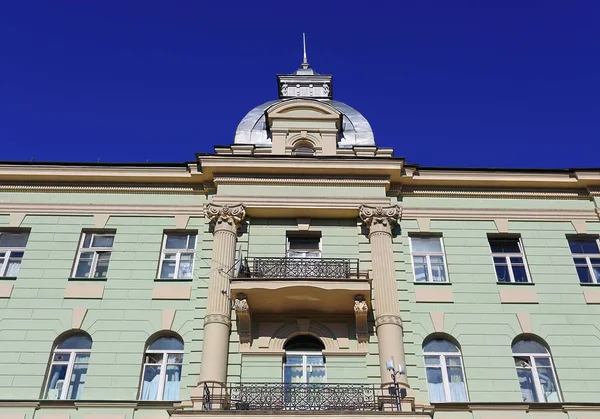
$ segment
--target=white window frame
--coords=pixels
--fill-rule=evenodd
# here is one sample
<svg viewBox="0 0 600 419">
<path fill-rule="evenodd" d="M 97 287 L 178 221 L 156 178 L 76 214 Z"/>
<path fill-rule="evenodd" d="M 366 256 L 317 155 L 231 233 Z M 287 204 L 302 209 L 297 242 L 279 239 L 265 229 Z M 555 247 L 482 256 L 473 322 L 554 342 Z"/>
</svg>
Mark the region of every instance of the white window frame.
<svg viewBox="0 0 600 419">
<path fill-rule="evenodd" d="M 302 382 L 297 384 L 310 384 L 307 381 L 307 366 L 309 366 L 307 363 L 307 357 L 312 356 L 321 356 L 324 362 L 323 364 L 325 372 L 325 383 L 327 383 L 327 367 L 325 357 L 321 351 L 285 351 L 286 362 L 283 363 L 282 368 L 282 380 L 284 384 L 295 384 L 297 383 L 285 383 L 285 367 L 293 365 L 296 366 L 299 364 L 287 364 L 287 355 L 296 356 L 302 356 Z M 322 383 L 313 383 L 316 384 L 324 384 Z"/>
<path fill-rule="evenodd" d="M 158 269 L 157 279 L 166 281 L 171 280 L 192 280 L 194 274 L 196 254 L 198 235 L 198 231 L 185 231 L 179 232 L 173 231 L 171 232 L 164 232 L 163 235 L 162 246 Z M 179 269 L 182 253 L 192 253 L 192 259 L 191 278 L 179 278 Z M 167 254 L 176 254 L 174 277 L 172 278 L 166 278 L 162 276 L 163 263 Z M 176 236 L 188 236 L 186 241 L 188 248 L 184 249 L 166 249 L 167 239 L 169 235 Z M 194 248 L 189 250 L 190 240 L 189 236 L 193 236 L 195 236 L 194 241 Z"/>
<path fill-rule="evenodd" d="M 13 252 L 25 252 L 26 245 L 23 247 L 0 247 L 0 252 L 5 253 L 4 261 L 0 265 L 0 277 L 5 277 L 11 257 Z M 0 231 L 0 235 L 4 233 L 11 234 L 24 234 L 28 236 L 26 242 L 28 241 L 30 231 Z M 24 255 L 20 258 L 20 262 L 19 269 L 20 269 Z"/>
<path fill-rule="evenodd" d="M 167 365 L 181 365 L 181 370 L 183 373 L 183 362 L 174 364 L 169 364 L 168 361 L 169 354 L 179 355 L 183 356 L 185 350 L 151 350 L 147 347 L 144 354 L 144 361 L 142 367 L 142 372 L 140 380 L 138 400 L 141 400 L 143 388 L 146 366 L 160 366 L 160 371 L 159 384 L 157 392 L 157 399 L 148 401 L 162 401 L 164 396 L 164 389 L 166 382 Z M 161 363 L 149 363 L 145 362 L 147 354 L 161 354 L 163 355 Z M 160 339 L 160 336 L 157 339 L 153 340 L 151 344 Z M 182 377 L 180 377 L 180 386 L 182 381 Z"/>
<path fill-rule="evenodd" d="M 600 284 L 600 278 L 595 273 L 591 259 L 600 259 L 600 238 L 593 239 L 593 237 L 568 237 L 567 239 L 568 241 L 572 239 L 576 240 L 578 239 L 580 240 L 585 239 L 594 240 L 599 250 L 599 252 L 595 254 L 573 253 L 571 252 L 574 264 L 577 269 L 577 265 L 573 259 L 585 259 L 587 264 L 588 270 L 592 279 L 592 284 Z M 580 280 L 580 284 L 587 284 L 585 283 Z"/>
<path fill-rule="evenodd" d="M 447 369 L 446 357 L 458 357 L 460 360 L 462 376 L 464 381 L 465 391 L 467 398 L 466 402 L 469 402 L 469 395 L 462 354 L 462 353 L 457 346 L 458 352 L 424 352 L 425 370 L 429 367 L 439 367 L 441 370 L 445 396 L 447 403 L 454 402 L 461 403 L 452 400 Z M 429 364 L 425 362 L 426 357 L 434 357 L 438 357 L 438 364 Z M 452 365 L 451 365 L 451 367 L 457 367 Z"/>
<path fill-rule="evenodd" d="M 521 236 L 517 237 L 511 236 L 507 237 L 497 236 L 488 236 L 488 245 L 492 259 L 495 274 L 497 283 L 507 283 L 499 281 L 496 269 L 496 263 L 493 258 L 500 257 L 504 257 L 508 268 L 510 283 L 517 284 L 525 284 L 521 282 L 516 282 L 514 275 L 512 264 L 510 258 L 513 257 L 518 257 L 522 258 L 527 280 L 525 283 L 530 284 L 532 282 L 528 265 L 525 255 Z M 490 241 L 494 240 L 516 240 L 520 251 L 520 253 L 493 253 Z"/>
<path fill-rule="evenodd" d="M 411 257 L 411 263 L 413 274 L 413 283 L 444 284 L 449 283 L 449 276 L 447 262 L 445 255 L 445 249 L 443 240 L 443 236 L 409 235 L 409 246 Z M 441 249 L 441 253 L 432 252 L 430 253 L 417 252 L 413 252 L 413 247 L 412 242 L 413 238 L 439 238 L 440 242 Z M 433 281 L 433 276 L 430 255 L 435 256 L 441 256 L 443 260 L 443 263 L 445 271 L 445 281 L 437 282 Z M 428 273 L 428 281 L 417 281 L 416 276 L 415 264 L 414 260 L 414 256 L 422 257 L 425 256 L 427 265 Z"/>
<path fill-rule="evenodd" d="M 110 253 L 109 260 L 112 254 L 116 232 L 114 231 L 84 231 L 81 235 L 77 254 L 72 272 L 72 278 L 91 279 L 106 279 L 106 277 L 95 277 L 94 274 L 96 270 L 100 252 L 101 253 Z M 90 253 L 94 253 L 88 276 L 80 277 L 76 276 L 77 271 L 82 253 Z M 92 246 L 95 236 L 113 236 L 113 246 L 109 247 L 94 247 Z M 89 235 L 91 235 L 90 242 L 90 247 L 85 248 L 83 247 L 85 239 Z"/>
<path fill-rule="evenodd" d="M 54 400 L 56 399 L 46 399 L 49 389 L 52 370 L 54 365 L 67 365 L 64 381 L 62 385 L 61 395 L 59 399 L 56 400 L 76 400 L 67 398 L 69 387 L 77 354 L 91 354 L 91 349 L 59 349 L 58 347 L 62 341 L 57 344 L 52 353 L 51 357 L 51 361 L 44 393 L 44 400 Z M 70 354 L 69 361 L 55 361 L 54 359 L 56 354 Z M 89 360 L 88 362 L 88 368 L 89 366 Z"/>
<path fill-rule="evenodd" d="M 547 403 L 547 400 L 542 401 L 545 397 L 542 385 L 541 384 L 535 361 L 536 358 L 544 358 L 549 359 L 556 386 L 559 402 L 562 402 L 562 396 L 560 388 L 558 383 L 558 379 L 551 354 L 548 352 L 544 354 L 536 353 L 519 353 L 513 352 L 513 360 L 516 358 L 529 358 L 529 363 L 531 366 L 532 374 L 534 382 L 535 389 L 537 393 L 538 403 Z M 522 367 L 517 367 L 515 364 L 515 370 L 522 369 L 526 369 Z"/>
<path fill-rule="evenodd" d="M 317 259 L 322 258 L 322 235 L 314 235 L 290 234 L 286 234 L 286 258 L 312 258 Z M 295 238 L 297 237 L 299 238 L 304 237 L 318 237 L 319 241 L 319 250 L 317 251 L 313 249 L 299 250 L 290 250 L 290 238 Z M 316 256 L 307 256 L 307 254 L 314 255 Z M 301 254 L 305 256 L 297 256 Z"/>
</svg>

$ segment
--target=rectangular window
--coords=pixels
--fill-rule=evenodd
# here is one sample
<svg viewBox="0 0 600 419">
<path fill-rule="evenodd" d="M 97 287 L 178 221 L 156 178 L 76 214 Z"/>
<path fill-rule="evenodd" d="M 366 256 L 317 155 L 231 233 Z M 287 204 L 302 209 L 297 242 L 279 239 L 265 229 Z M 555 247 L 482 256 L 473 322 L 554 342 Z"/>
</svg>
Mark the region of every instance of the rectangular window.
<svg viewBox="0 0 600 419">
<path fill-rule="evenodd" d="M 418 282 L 436 282 L 434 283 L 449 282 L 446 271 L 445 258 L 443 247 L 442 238 L 433 236 L 409 236 L 415 281 Z"/>
<path fill-rule="evenodd" d="M 287 235 L 287 257 L 292 258 L 321 258 L 321 236 L 319 232 L 311 233 L 303 233 L 289 232 Z"/>
<path fill-rule="evenodd" d="M 83 232 L 81 237 L 80 244 L 72 276 L 75 278 L 87 278 L 106 279 L 111 254 L 115 235 L 115 231 L 105 231 L 103 232 Z"/>
<path fill-rule="evenodd" d="M 520 237 L 496 237 L 490 236 L 488 237 L 498 282 L 517 283 L 527 283 L 531 282 L 526 262 Z"/>
<path fill-rule="evenodd" d="M 9 231 L 2 231 L 0 234 L 0 277 L 16 277 L 20 267 L 29 235 L 29 232 Z"/>
<path fill-rule="evenodd" d="M 196 239 L 196 232 L 170 232 L 164 234 L 159 276 L 162 279 L 192 279 L 195 253 Z"/>
<path fill-rule="evenodd" d="M 568 239 L 569 244 L 577 272 L 579 277 L 580 283 L 600 283 L 600 245 L 597 237 L 573 237 Z"/>
</svg>

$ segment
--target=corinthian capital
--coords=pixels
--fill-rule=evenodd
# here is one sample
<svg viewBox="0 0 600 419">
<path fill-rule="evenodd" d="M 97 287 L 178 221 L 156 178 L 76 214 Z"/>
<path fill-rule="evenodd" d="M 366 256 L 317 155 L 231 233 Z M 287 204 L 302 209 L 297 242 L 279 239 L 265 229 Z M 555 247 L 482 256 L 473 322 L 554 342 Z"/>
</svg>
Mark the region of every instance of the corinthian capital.
<svg viewBox="0 0 600 419">
<path fill-rule="evenodd" d="M 211 219 L 211 221 L 215 223 L 215 227 L 233 227 L 235 232 L 240 228 L 241 224 L 244 219 L 246 214 L 244 204 L 238 204 L 233 206 L 208 204 L 206 206 L 206 211 L 207 217 Z"/>
<path fill-rule="evenodd" d="M 402 208 L 398 205 L 383 207 L 377 207 L 362 205 L 360 208 L 360 217 L 370 230 L 372 231 L 374 226 L 389 228 L 390 233 L 393 227 L 401 216 L 402 212 Z"/>
</svg>

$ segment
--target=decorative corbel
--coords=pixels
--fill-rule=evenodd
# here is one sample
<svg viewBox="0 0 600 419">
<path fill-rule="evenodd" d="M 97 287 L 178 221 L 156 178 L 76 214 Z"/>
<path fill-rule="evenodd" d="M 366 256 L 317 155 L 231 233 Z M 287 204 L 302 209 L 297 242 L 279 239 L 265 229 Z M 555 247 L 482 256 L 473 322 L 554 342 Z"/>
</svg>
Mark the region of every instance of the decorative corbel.
<svg viewBox="0 0 600 419">
<path fill-rule="evenodd" d="M 369 309 L 368 304 L 363 295 L 356 295 L 355 298 L 354 310 L 355 314 L 356 330 L 357 339 L 359 343 L 364 343 L 368 342 L 369 337 L 367 323 L 367 317 Z"/>
<path fill-rule="evenodd" d="M 251 341 L 251 319 L 247 295 L 242 293 L 238 293 L 234 302 L 234 309 L 236 313 L 238 335 L 239 335 L 240 344 L 249 345 Z"/>
</svg>

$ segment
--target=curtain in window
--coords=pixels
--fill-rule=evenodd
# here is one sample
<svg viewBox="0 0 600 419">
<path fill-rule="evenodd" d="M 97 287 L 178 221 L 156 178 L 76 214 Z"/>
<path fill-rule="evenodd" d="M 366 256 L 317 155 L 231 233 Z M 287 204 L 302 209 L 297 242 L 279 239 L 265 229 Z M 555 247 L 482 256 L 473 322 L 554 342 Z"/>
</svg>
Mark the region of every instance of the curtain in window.
<svg viewBox="0 0 600 419">
<path fill-rule="evenodd" d="M 467 402 L 467 393 L 461 366 L 460 365 L 460 360 L 448 357 L 447 360 L 448 368 L 447 366 L 447 371 L 449 382 L 449 386 L 451 397 L 451 402 Z"/>
<path fill-rule="evenodd" d="M 517 369 L 517 372 L 523 400 L 525 402 L 538 402 L 537 396 L 534 383 L 532 371 L 528 369 Z"/>
<path fill-rule="evenodd" d="M 143 381 L 142 392 L 140 399 L 143 400 L 157 400 L 158 395 L 158 391 L 160 380 L 160 366 L 146 366 L 145 368 Z"/>
<path fill-rule="evenodd" d="M 74 364 L 73 369 L 71 376 L 71 380 L 69 384 L 67 399 L 72 400 L 79 400 L 82 394 L 86 378 L 88 366 L 86 359 L 86 363 L 78 364 Z M 78 357 L 83 356 L 89 357 L 89 353 L 84 355 L 78 355 Z"/>
<path fill-rule="evenodd" d="M 441 368 L 426 368 L 426 371 L 428 386 L 430 401 L 435 403 L 436 402 L 445 402 L 446 398 L 445 393 Z"/>
<path fill-rule="evenodd" d="M 163 400 L 179 400 L 179 394 L 181 378 L 181 366 L 177 365 L 168 365 L 166 372 L 166 380 L 165 384 Z"/>
<path fill-rule="evenodd" d="M 54 365 L 51 370 L 49 377 L 49 381 L 47 393 L 45 398 L 49 400 L 56 400 L 60 399 L 61 394 L 65 376 L 66 376 L 67 365 Z"/>
<path fill-rule="evenodd" d="M 8 263 L 7 269 L 5 275 L 6 276 L 12 277 L 17 276 L 17 274 L 21 264 L 21 260 L 16 260 L 10 259 Z"/>
</svg>

